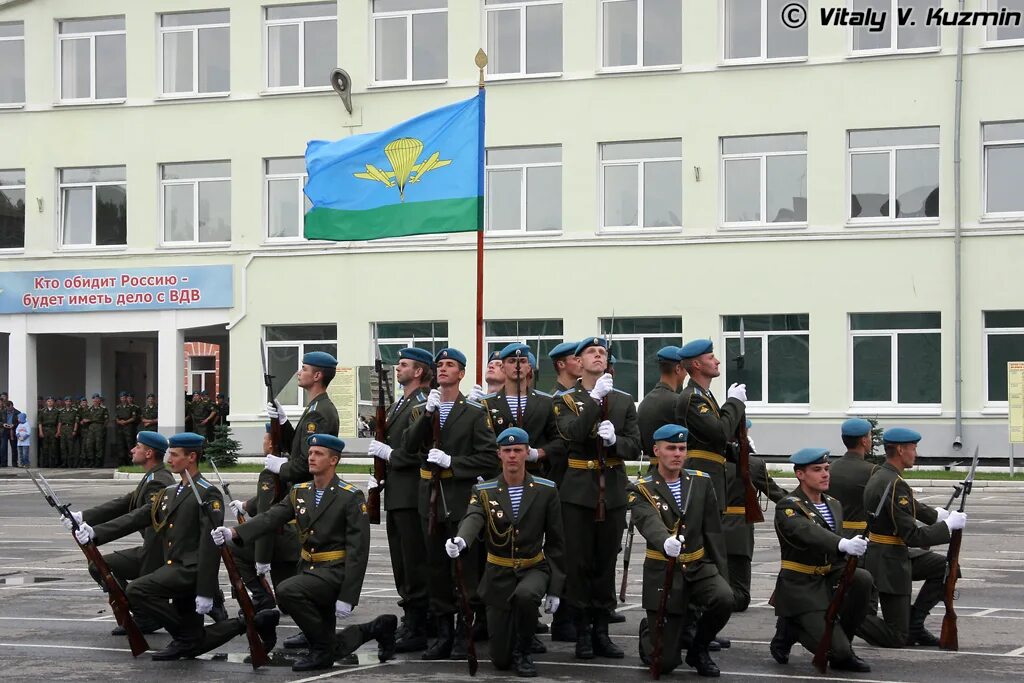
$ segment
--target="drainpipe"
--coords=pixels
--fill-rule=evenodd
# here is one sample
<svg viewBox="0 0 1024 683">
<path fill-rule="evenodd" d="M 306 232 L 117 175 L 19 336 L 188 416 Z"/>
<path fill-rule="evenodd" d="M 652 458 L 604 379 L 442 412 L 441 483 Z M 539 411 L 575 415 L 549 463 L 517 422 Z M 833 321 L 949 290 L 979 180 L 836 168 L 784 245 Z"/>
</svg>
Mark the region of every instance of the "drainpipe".
<svg viewBox="0 0 1024 683">
<path fill-rule="evenodd" d="M 241 282 L 240 311 L 239 315 L 226 326 L 226 330 L 230 330 L 242 320 L 247 314 L 247 291 L 248 269 L 256 255 L 252 252 L 248 257 L 243 267 Z"/>
<path fill-rule="evenodd" d="M 954 148 L 953 152 L 954 186 L 954 287 L 955 293 L 954 316 L 954 356 L 955 428 L 952 446 L 955 452 L 962 448 L 962 337 L 961 333 L 962 321 L 962 265 L 961 166 L 961 133 L 962 111 L 964 29 L 960 25 L 957 29 L 957 44 L 954 119 Z M 959 11 L 963 14 L 965 7 L 965 0 L 959 0 Z"/>
</svg>

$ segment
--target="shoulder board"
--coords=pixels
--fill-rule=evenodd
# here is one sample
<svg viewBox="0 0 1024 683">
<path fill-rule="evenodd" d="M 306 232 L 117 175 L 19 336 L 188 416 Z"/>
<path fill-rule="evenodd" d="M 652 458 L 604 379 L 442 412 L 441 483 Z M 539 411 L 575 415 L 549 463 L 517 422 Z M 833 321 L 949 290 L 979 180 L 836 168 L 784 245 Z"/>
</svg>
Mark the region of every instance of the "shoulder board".
<svg viewBox="0 0 1024 683">
<path fill-rule="evenodd" d="M 569 394 L 575 393 L 576 390 L 575 386 L 556 392 L 555 397 L 560 397 Z"/>
<path fill-rule="evenodd" d="M 151 480 L 152 480 L 154 476 L 152 472 L 150 472 L 145 475 L 143 479 L 143 483 L 147 483 Z"/>
<path fill-rule="evenodd" d="M 208 488 L 212 487 L 210 483 L 200 476 L 200 477 L 194 479 L 193 481 L 198 485 L 208 489 Z"/>
<path fill-rule="evenodd" d="M 487 400 L 495 398 L 497 396 L 497 392 L 493 392 L 493 393 L 486 394 L 480 397 L 480 400 Z M 468 398 L 467 401 L 469 400 Z"/>
<path fill-rule="evenodd" d="M 534 476 L 533 480 L 539 484 L 549 487 L 555 488 L 556 484 L 551 480 L 545 478 Z"/>
<path fill-rule="evenodd" d="M 553 397 L 551 396 L 553 395 L 546 392 L 538 390 L 534 390 L 534 393 L 541 396 L 549 398 Z"/>
<path fill-rule="evenodd" d="M 424 395 L 422 391 L 418 391 L 416 395 L 415 396 L 416 399 L 420 401 L 424 401 L 426 400 L 426 396 Z"/>
<path fill-rule="evenodd" d="M 613 388 L 613 392 L 621 394 L 629 397 L 632 398 L 632 395 L 625 391 L 621 390 L 617 388 Z"/>
<path fill-rule="evenodd" d="M 465 404 L 473 406 L 477 408 L 483 409 L 483 405 L 482 404 L 475 401 L 469 399 L 465 399 Z"/>
<path fill-rule="evenodd" d="M 641 481 L 645 483 L 652 483 L 656 477 L 652 474 L 650 474 L 643 477 L 642 477 Z"/>
<path fill-rule="evenodd" d="M 359 492 L 360 490 L 359 488 L 343 480 L 339 480 L 339 484 L 340 488 L 346 491 L 353 492 Z"/>
<path fill-rule="evenodd" d="M 310 487 L 310 482 L 301 482 L 303 483 L 294 484 L 293 489 L 306 489 Z"/>
<path fill-rule="evenodd" d="M 705 472 L 698 470 L 688 469 L 684 471 L 693 476 L 710 477 L 710 475 Z"/>
<path fill-rule="evenodd" d="M 309 405 L 307 409 L 307 412 L 315 412 L 318 401 L 315 401 Z"/>
<path fill-rule="evenodd" d="M 790 495 L 785 497 L 780 500 L 778 504 L 786 503 L 791 504 L 799 504 L 800 500 L 798 497 Z"/>
<path fill-rule="evenodd" d="M 486 490 L 495 489 L 498 487 L 498 483 L 495 479 L 490 481 L 482 482 L 476 485 L 477 490 Z"/>
</svg>

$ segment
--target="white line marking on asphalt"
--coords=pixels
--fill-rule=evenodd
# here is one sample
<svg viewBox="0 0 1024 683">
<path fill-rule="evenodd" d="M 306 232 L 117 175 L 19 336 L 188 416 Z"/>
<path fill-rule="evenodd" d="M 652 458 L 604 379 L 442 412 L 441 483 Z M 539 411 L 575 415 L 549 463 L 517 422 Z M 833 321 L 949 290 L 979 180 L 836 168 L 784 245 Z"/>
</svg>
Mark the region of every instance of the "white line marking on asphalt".
<svg viewBox="0 0 1024 683">
<path fill-rule="evenodd" d="M 1024 655 L 1024 647 L 1021 647 L 1004 654 L 1006 656 L 1020 656 Z"/>
<path fill-rule="evenodd" d="M 109 648 L 103 647 L 81 646 L 58 645 L 46 644 L 11 643 L 0 643 L 0 647 L 16 647 L 35 648 L 79 650 L 98 651 L 121 652 L 130 655 L 132 651 L 122 648 Z"/>
<path fill-rule="evenodd" d="M 343 669 L 307 678 L 299 679 L 291 683 L 305 683 L 341 676 L 359 671 L 368 670 L 390 665 L 387 663 L 372 664 Z"/>
<path fill-rule="evenodd" d="M 982 617 L 987 616 L 995 612 L 999 611 L 999 608 L 989 608 L 973 614 L 968 616 L 975 617 Z"/>
</svg>

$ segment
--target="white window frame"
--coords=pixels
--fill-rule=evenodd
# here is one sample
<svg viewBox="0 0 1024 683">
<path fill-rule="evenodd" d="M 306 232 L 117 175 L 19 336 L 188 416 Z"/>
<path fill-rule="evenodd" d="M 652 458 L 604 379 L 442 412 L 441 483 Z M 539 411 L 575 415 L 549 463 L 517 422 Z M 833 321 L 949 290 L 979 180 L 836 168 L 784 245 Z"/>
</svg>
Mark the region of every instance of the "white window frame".
<svg viewBox="0 0 1024 683">
<path fill-rule="evenodd" d="M 204 390 L 213 391 L 217 372 L 216 367 L 216 356 L 200 355 L 193 356 L 189 355 L 189 373 L 190 393 Z M 214 360 L 214 368 L 210 370 L 200 370 L 192 368 L 192 358 L 209 358 Z M 196 387 L 194 383 L 194 376 L 199 375 L 201 379 L 201 386 Z"/>
<path fill-rule="evenodd" d="M 163 17 L 179 12 L 167 12 L 159 15 L 158 20 L 158 75 L 161 99 L 182 99 L 204 97 L 217 97 L 230 95 L 230 90 L 224 91 L 199 91 L 199 70 L 200 66 L 199 41 L 199 32 L 204 29 L 226 28 L 230 31 L 230 21 L 189 25 L 163 26 Z M 191 92 L 182 91 L 166 92 L 164 78 L 164 62 L 165 54 L 164 45 L 165 37 L 172 33 L 192 33 L 192 82 L 193 88 Z M 198 13 L 205 10 L 197 10 L 189 13 Z"/>
<path fill-rule="evenodd" d="M 563 74 L 562 70 L 551 72 L 527 72 L 526 68 L 527 54 L 527 29 L 526 16 L 528 7 L 557 5 L 563 8 L 562 40 L 559 47 L 562 52 L 562 61 L 564 70 L 564 5 L 563 0 L 526 0 L 497 4 L 489 4 L 484 0 L 482 44 L 487 45 L 487 51 L 491 52 L 491 47 L 488 41 L 488 20 L 491 13 L 515 11 L 519 12 L 520 35 L 520 67 L 518 72 L 492 73 L 489 65 L 486 72 L 486 81 L 514 80 L 528 78 L 536 78 L 557 77 Z"/>
<path fill-rule="evenodd" d="M 988 374 L 989 354 L 989 340 L 991 336 L 1024 335 L 1024 327 L 990 327 L 984 326 L 984 314 L 989 311 L 983 311 L 983 336 L 982 371 L 984 397 L 983 404 L 984 408 L 990 409 L 1001 414 L 1008 414 L 1009 401 L 989 400 L 989 378 Z"/>
<path fill-rule="evenodd" d="M 936 45 L 927 47 L 903 48 L 898 48 L 898 21 L 897 9 L 901 0 L 889 0 L 891 7 L 887 10 L 886 23 L 890 31 L 890 46 L 886 48 L 879 48 L 858 50 L 854 48 L 856 31 L 863 27 L 849 26 L 847 30 L 847 38 L 848 58 L 868 57 L 880 55 L 907 54 L 920 54 L 940 52 L 942 48 L 942 27 L 938 27 Z M 924 26 L 925 18 L 915 13 L 912 18 L 920 26 Z M 853 0 L 847 0 L 845 7 L 853 10 Z M 942 7 L 942 0 L 936 0 L 940 8 Z M 817 16 L 810 9 L 809 16 Z"/>
<path fill-rule="evenodd" d="M 1020 211 L 1000 212 L 989 212 L 987 206 L 988 190 L 988 153 L 990 148 L 1005 146 L 1024 146 L 1024 137 L 1003 140 L 985 141 L 984 134 L 986 125 L 998 125 L 1006 123 L 1018 123 L 1024 125 L 1024 121 L 995 121 L 993 122 L 983 122 L 981 129 L 982 155 L 982 185 L 981 189 L 982 219 L 996 221 L 1024 219 L 1024 207 Z"/>
<path fill-rule="evenodd" d="M 263 27 L 262 31 L 263 49 L 263 87 L 265 93 L 281 93 L 325 91 L 333 89 L 330 84 L 325 85 L 309 86 L 305 85 L 305 23 L 328 21 L 335 22 L 336 30 L 338 21 L 337 6 L 335 2 L 335 14 L 312 17 L 305 17 L 281 19 L 267 19 L 267 10 L 274 7 L 287 6 L 278 4 L 262 6 Z M 270 86 L 270 27 L 284 25 L 298 25 L 298 73 L 300 80 L 300 85 L 277 86 Z M 297 4 L 318 4 L 323 0 L 314 0 L 310 2 Z"/>
<path fill-rule="evenodd" d="M 23 221 L 22 231 L 23 233 L 23 247 L 0 248 L 0 253 L 19 253 L 24 251 L 24 245 L 26 237 L 26 229 L 28 209 L 28 197 L 26 191 L 25 203 L 26 215 Z M 0 180 L 0 190 L 26 190 L 26 186 L 25 182 L 18 184 L 4 184 Z M 26 169 L 0 169 L 0 171 L 21 171 L 24 175 Z"/>
<path fill-rule="evenodd" d="M 371 356 L 376 357 L 377 350 L 373 345 L 375 340 L 378 348 L 384 345 L 393 346 L 402 345 L 406 348 L 421 345 L 425 342 L 431 342 L 441 348 L 448 346 L 450 331 L 450 322 L 441 320 L 426 320 L 424 321 L 387 321 L 371 322 L 371 333 L 370 346 Z M 426 324 L 436 325 L 442 323 L 449 324 L 449 333 L 442 337 L 419 338 L 411 337 L 397 337 L 375 338 L 376 331 L 379 329 L 379 325 Z M 358 404 L 362 406 L 375 406 L 376 396 L 364 398 L 358 390 L 359 379 L 357 376 L 357 393 L 360 393 Z M 402 388 L 398 383 L 393 371 L 392 376 L 395 381 L 392 394 L 396 397 L 401 396 Z"/>
<path fill-rule="evenodd" d="M 615 355 L 615 345 L 623 341 L 636 341 L 638 345 L 637 382 L 637 395 L 633 397 L 634 403 L 638 405 L 646 394 L 645 390 L 646 378 L 643 360 L 645 356 L 645 345 L 648 340 L 658 340 L 677 335 L 673 332 L 616 334 L 611 326 L 613 318 L 600 318 L 598 322 L 598 329 L 603 331 L 600 336 L 611 341 L 611 355 Z M 662 316 L 655 315 L 651 316 L 625 316 L 619 319 L 636 319 L 640 318 L 653 319 L 680 319 L 679 346 L 683 341 L 684 329 L 681 317 L 672 315 Z M 604 333 L 606 322 L 612 331 L 608 335 Z"/>
<path fill-rule="evenodd" d="M 23 77 L 25 81 L 25 95 L 27 97 L 28 87 L 28 81 L 27 56 L 25 49 L 24 21 L 2 21 L 0 24 L 21 24 L 22 32 L 20 36 L 12 36 L 0 37 L 0 42 L 13 42 L 20 41 L 22 45 L 23 60 L 24 64 L 23 71 Z M 25 97 L 20 102 L 0 102 L 0 109 L 7 109 L 22 108 L 25 103 Z"/>
<path fill-rule="evenodd" d="M 784 57 L 768 57 L 768 0 L 761 0 L 760 45 L 760 56 L 755 57 L 730 58 L 726 55 L 728 40 L 728 14 L 726 5 L 730 0 L 724 0 L 719 3 L 720 27 L 721 60 L 724 65 L 736 65 L 770 63 L 784 63 L 805 62 L 809 60 L 809 55 Z M 799 29 L 807 32 L 807 22 Z M 807 10 L 809 15 L 811 10 Z"/>
<path fill-rule="evenodd" d="M 564 320 L 561 318 L 535 318 L 537 319 L 520 320 L 516 322 L 521 323 L 528 323 L 537 322 L 541 323 L 558 322 L 562 323 L 563 327 L 563 334 L 548 334 L 524 336 L 504 335 L 485 335 L 484 340 L 484 346 L 485 354 L 490 344 L 508 344 L 516 342 L 521 342 L 529 344 L 532 342 L 538 342 L 538 351 L 539 349 L 539 342 L 546 341 L 556 341 L 561 344 L 565 339 L 564 332 Z M 488 323 L 503 322 L 509 322 L 508 319 L 485 320 L 485 333 Z M 538 365 L 547 359 L 537 358 Z"/>
<path fill-rule="evenodd" d="M 304 207 L 305 199 L 304 188 L 308 180 L 308 171 L 300 174 L 296 173 L 268 173 L 269 161 L 285 159 L 299 159 L 303 157 L 266 157 L 262 160 L 264 177 L 263 186 L 264 190 L 263 207 L 264 239 L 266 243 L 278 244 L 283 243 L 301 243 L 310 242 L 302 235 L 302 229 L 305 211 L 300 211 L 299 222 L 300 234 L 296 236 L 276 237 L 270 236 L 270 189 L 272 181 L 293 180 L 299 180 L 299 207 Z"/>
<path fill-rule="evenodd" d="M 767 214 L 767 157 L 800 156 L 805 157 L 805 170 L 804 185 L 805 199 L 810 200 L 806 196 L 807 192 L 806 163 L 808 153 L 806 149 L 806 132 L 796 132 L 794 133 L 783 133 L 778 135 L 803 135 L 805 139 L 805 151 L 760 152 L 744 153 L 725 153 L 724 148 L 727 137 L 756 137 L 760 138 L 775 137 L 775 134 L 767 135 L 735 136 L 722 137 L 719 139 L 720 163 L 719 185 L 720 189 L 719 224 L 722 229 L 762 228 L 766 229 L 804 227 L 808 227 L 808 221 L 772 222 L 766 220 Z M 727 221 L 726 170 L 727 161 L 760 159 L 760 205 L 759 210 L 761 218 L 759 221 Z"/>
<path fill-rule="evenodd" d="M 163 179 L 164 166 L 182 163 L 224 163 L 231 164 L 230 158 L 219 160 L 202 160 L 179 162 L 168 162 L 159 164 L 159 231 L 159 246 L 164 247 L 223 247 L 232 245 L 230 241 L 203 242 L 199 240 L 199 187 L 201 183 L 226 181 L 230 184 L 232 179 L 230 174 L 226 176 L 208 177 L 188 179 Z M 193 192 L 193 239 L 188 241 L 169 241 L 165 239 L 166 227 L 164 223 L 165 217 L 165 189 L 170 186 L 183 186 L 192 184 Z"/>
<path fill-rule="evenodd" d="M 608 4 L 620 2 L 624 0 L 600 0 L 597 5 L 598 14 L 597 27 L 597 73 L 616 73 L 646 71 L 679 71 L 682 67 L 682 61 L 673 64 L 647 65 L 642 64 L 643 59 L 644 37 L 643 25 L 645 0 L 637 0 L 637 46 L 636 63 L 631 65 L 611 66 L 604 66 L 604 7 Z M 680 42 L 683 38 L 682 25 L 680 27 Z M 682 59 L 682 47 L 679 54 Z"/>
<path fill-rule="evenodd" d="M 744 331 L 742 335 L 746 343 L 752 339 L 757 338 L 761 340 L 761 383 L 763 400 L 759 401 L 749 400 L 745 404 L 750 408 L 758 408 L 761 413 L 784 412 L 792 412 L 802 414 L 809 412 L 810 402 L 802 403 L 773 403 L 766 400 L 769 393 L 769 341 L 772 336 L 805 336 L 809 347 L 810 329 L 806 330 L 790 330 Z M 724 331 L 725 317 L 748 317 L 743 315 L 728 314 L 722 316 L 723 331 L 722 336 L 722 350 L 727 348 L 726 341 L 734 339 L 740 339 L 741 335 L 739 331 Z M 813 384 L 813 366 L 808 355 L 808 397 Z M 750 317 L 761 316 L 767 314 L 750 314 Z M 723 358 L 721 363 L 725 364 L 729 360 Z M 726 375 L 725 369 L 721 374 Z"/>
<path fill-rule="evenodd" d="M 527 177 L 527 170 L 531 168 L 538 168 L 551 167 L 563 168 L 563 162 L 558 162 L 530 162 L 515 164 L 486 164 L 484 173 L 485 183 L 484 193 L 485 203 L 489 193 L 489 172 L 493 170 L 521 170 L 522 178 L 520 193 L 520 210 L 521 224 L 519 230 L 495 230 L 490 227 L 490 205 L 485 205 L 485 237 L 518 236 L 542 236 L 561 235 L 564 225 L 558 229 L 534 230 L 527 230 L 527 204 L 528 200 Z M 488 152 L 496 150 L 519 149 L 538 147 L 558 147 L 560 155 L 562 150 L 562 144 L 553 145 L 526 145 L 514 147 L 502 147 L 488 148 L 485 152 L 485 159 Z M 560 185 L 558 194 L 562 195 L 562 189 Z"/>
<path fill-rule="evenodd" d="M 984 42 L 982 47 L 1001 47 L 1024 46 L 1024 37 L 1012 39 L 1005 39 L 1001 40 L 994 38 L 996 27 L 992 26 L 984 27 Z M 985 7 L 986 11 L 999 11 L 1000 4 L 999 0 L 987 0 Z M 1020 11 L 1024 12 L 1024 7 L 1020 10 L 1008 10 L 1011 11 Z"/>
<path fill-rule="evenodd" d="M 937 163 L 940 198 L 941 203 L 941 165 L 942 161 L 941 142 L 925 144 L 893 145 L 873 147 L 850 147 L 850 134 L 867 130 L 886 130 L 884 129 L 852 129 L 847 131 L 846 178 L 846 226 L 874 225 L 937 225 L 942 215 L 933 217 L 917 217 L 901 218 L 894 216 L 897 197 L 897 180 L 896 155 L 897 150 L 935 149 L 939 156 Z M 852 217 L 853 171 L 853 158 L 855 154 L 878 153 L 887 152 L 889 156 L 889 217 Z M 938 126 L 922 125 L 907 128 L 936 128 L 940 136 L 941 132 Z"/>
<path fill-rule="evenodd" d="M 56 20 L 55 25 L 57 34 L 56 77 L 55 83 L 58 90 L 58 99 L 60 104 L 97 103 L 122 103 L 126 101 L 126 97 L 105 98 L 101 99 L 96 98 L 97 75 L 96 70 L 96 37 L 101 36 L 127 35 L 126 29 L 72 33 L 60 33 L 60 21 L 73 21 L 77 19 L 111 19 L 120 18 L 124 21 L 125 15 L 111 15 L 107 16 L 65 18 Z M 85 98 L 64 98 L 62 79 L 63 48 L 65 40 L 81 39 L 88 38 L 90 42 L 90 96 Z M 126 40 L 126 77 L 128 57 Z"/>
<path fill-rule="evenodd" d="M 941 352 L 942 341 L 941 318 L 939 328 L 928 328 L 870 329 L 854 330 L 852 326 L 852 314 L 847 314 L 848 346 L 848 362 L 849 412 L 859 414 L 866 410 L 875 410 L 880 414 L 912 414 L 935 415 L 941 414 L 942 406 L 942 388 L 940 384 L 940 401 L 936 403 L 899 403 L 898 374 L 898 335 L 903 334 L 939 334 Z M 855 372 L 854 367 L 854 337 L 886 337 L 890 339 L 891 368 L 890 373 L 890 393 L 893 398 L 889 401 L 854 401 Z M 923 313 L 933 313 L 936 311 L 919 311 Z M 942 374 L 940 368 L 940 382 Z"/>
<path fill-rule="evenodd" d="M 57 243 L 59 251 L 108 250 L 124 250 L 127 246 L 127 233 L 126 237 L 126 243 L 121 245 L 96 245 L 97 224 L 96 197 L 97 188 L 103 186 L 123 186 L 127 194 L 127 174 L 125 180 L 113 181 L 64 182 L 60 179 L 63 171 L 87 168 L 121 168 L 126 170 L 126 166 L 120 165 L 109 166 L 66 167 L 57 169 L 57 202 L 58 238 Z M 69 245 L 64 243 L 65 210 L 64 199 L 64 190 L 71 188 L 82 188 L 85 187 L 91 188 L 92 214 L 92 220 L 90 244 L 75 244 Z"/>
<path fill-rule="evenodd" d="M 277 323 L 269 325 L 264 324 L 261 328 L 261 332 L 267 352 L 264 358 L 269 368 L 269 354 L 271 348 L 298 348 L 298 363 L 295 368 L 296 373 L 301 369 L 302 359 L 305 354 L 306 345 L 319 346 L 333 343 L 336 347 L 340 345 L 336 324 L 328 323 Z M 267 327 L 288 327 L 298 325 L 321 326 L 335 326 L 335 340 L 326 339 L 322 340 L 267 340 Z M 283 408 L 294 408 L 300 411 L 304 408 L 304 389 L 296 385 L 296 403 L 282 403 Z"/>
<path fill-rule="evenodd" d="M 412 78 L 413 70 L 413 16 L 440 13 L 445 13 L 447 26 L 451 0 L 444 8 L 434 8 L 414 10 L 405 10 L 386 12 L 377 12 L 373 10 L 373 0 L 370 0 L 370 27 L 369 31 L 370 43 L 370 86 L 426 85 L 445 84 L 449 77 L 417 80 Z M 379 19 L 406 18 L 406 79 L 382 80 L 376 80 L 376 24 Z M 450 64 L 447 64 L 446 54 L 446 75 L 450 70 Z"/>
<path fill-rule="evenodd" d="M 658 138 L 646 140 L 617 140 L 598 143 L 599 181 L 599 190 L 598 194 L 600 223 L 598 234 L 635 233 L 649 234 L 660 233 L 673 233 L 682 231 L 682 210 L 680 214 L 680 226 L 644 227 L 644 185 L 645 175 L 644 168 L 647 163 L 678 161 L 682 166 L 682 142 L 680 138 Z M 605 169 L 611 166 L 628 166 L 638 164 L 638 210 L 636 226 L 606 226 L 605 211 Z M 651 157 L 647 158 L 603 160 L 603 146 L 621 143 L 633 143 L 667 141 L 680 141 L 680 157 Z M 682 187 L 680 188 L 680 209 L 683 205 Z"/>
</svg>

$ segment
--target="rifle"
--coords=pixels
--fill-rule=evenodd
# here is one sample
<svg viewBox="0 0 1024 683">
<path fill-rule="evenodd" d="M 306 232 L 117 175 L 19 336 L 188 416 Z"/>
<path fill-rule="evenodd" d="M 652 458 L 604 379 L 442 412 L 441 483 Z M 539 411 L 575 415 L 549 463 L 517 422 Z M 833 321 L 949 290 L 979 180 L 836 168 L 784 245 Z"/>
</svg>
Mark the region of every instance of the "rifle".
<svg viewBox="0 0 1024 683">
<path fill-rule="evenodd" d="M 255 623 L 255 609 L 237 568 L 233 555 L 226 544 L 219 546 L 220 554 L 246 623 L 246 630 L 251 658 L 251 664 L 254 670 L 270 662 L 265 646 L 257 630 Z M 206 514 L 210 522 L 215 526 L 220 525 L 213 515 L 213 511 L 204 502 L 196 484 L 186 469 L 183 474 L 194 494 L 198 505 Z"/>
<path fill-rule="evenodd" d="M 748 524 L 764 522 L 764 517 L 757 499 L 757 492 L 752 482 L 749 461 L 750 449 L 745 417 L 742 418 L 737 431 L 737 435 L 739 450 L 739 461 L 737 466 L 744 488 L 744 504 L 745 520 Z M 745 342 L 743 317 L 740 316 L 739 332 L 740 354 L 734 358 L 737 368 L 738 379 L 742 380 L 742 372 L 745 367 Z"/>
<path fill-rule="evenodd" d="M 375 354 L 375 372 L 378 380 L 377 403 L 375 411 L 375 439 L 382 443 L 387 443 L 387 409 L 385 405 L 385 376 L 383 363 L 376 337 L 376 326 L 375 326 L 373 343 Z M 373 457 L 373 475 L 378 485 L 369 491 L 367 498 L 367 510 L 370 524 L 381 524 L 381 492 L 384 487 L 387 474 L 387 464 L 383 459 Z"/>
<path fill-rule="evenodd" d="M 959 596 L 956 590 L 956 583 L 960 575 L 959 566 L 959 557 L 962 541 L 962 529 L 958 529 L 951 532 L 951 536 L 947 552 L 947 563 L 944 581 L 944 594 L 943 599 L 945 610 L 939 640 L 939 647 L 944 650 L 957 651 L 958 645 L 957 616 L 952 602 Z M 956 487 L 947 509 L 957 497 L 961 497 L 958 512 L 964 512 L 967 498 L 971 492 L 975 473 L 979 458 L 979 449 L 976 447 L 971 468 L 962 484 Z"/>
<path fill-rule="evenodd" d="M 438 499 L 439 493 L 443 497 L 442 485 L 440 477 L 440 468 L 432 464 L 429 467 L 431 473 L 430 484 L 430 492 L 428 506 L 428 534 L 432 536 L 437 533 L 438 519 Z M 439 448 L 440 444 L 440 409 L 438 408 L 431 417 L 432 425 L 433 448 Z"/>
<path fill-rule="evenodd" d="M 461 558 L 457 556 L 454 560 L 455 570 L 455 586 L 459 596 L 459 601 L 465 632 L 469 672 L 471 676 L 475 676 L 478 668 L 478 663 L 473 635 L 474 613 L 469 600 L 469 594 L 466 588 Z M 448 508 L 442 487 L 438 486 L 443 511 L 446 522 L 450 521 L 450 512 Z M 451 539 L 454 541 L 454 534 Z"/>
<path fill-rule="evenodd" d="M 667 558 L 666 569 L 655 622 L 655 628 L 652 640 L 652 651 L 650 659 L 650 673 L 655 680 L 660 679 L 663 644 L 662 639 L 665 624 L 668 598 L 671 592 L 679 556 Z M 677 540 L 682 536 L 685 529 L 685 516 L 689 506 L 694 488 L 692 484 L 687 489 L 686 497 L 683 504 L 681 517 L 674 534 Z M 686 568 L 684 563 L 682 570 Z"/>
<path fill-rule="evenodd" d="M 83 544 L 74 539 L 88 560 L 97 570 L 106 589 L 108 600 L 116 621 L 126 632 L 132 653 L 135 657 L 148 650 L 149 646 L 143 634 L 132 617 L 126 595 L 94 542 Z M 70 504 L 62 504 L 42 474 L 27 470 L 33 482 L 49 505 L 59 511 L 61 516 L 68 519 L 72 526 L 72 535 L 79 530 L 79 525 L 70 511 Z"/>
<path fill-rule="evenodd" d="M 623 556 L 623 574 L 620 586 L 619 597 L 619 601 L 625 603 L 630 560 L 635 534 L 635 523 L 631 511 L 627 534 L 627 541 Z M 637 478 L 637 483 L 642 478 L 644 453 L 641 453 L 638 469 Z"/>
<path fill-rule="evenodd" d="M 273 377 L 268 370 L 268 358 L 265 343 L 261 338 L 260 342 L 261 348 L 261 359 L 264 381 L 267 392 L 267 403 L 274 403 L 275 395 L 272 382 Z M 271 454 L 280 456 L 282 436 L 281 431 L 281 425 L 278 419 L 271 419 L 270 424 Z M 274 484 L 273 502 L 277 502 L 283 497 L 284 493 L 281 489 L 281 483 L 279 475 L 271 474 Z"/>
<path fill-rule="evenodd" d="M 594 522 L 604 522 L 606 515 L 606 476 L 605 472 L 606 464 L 606 448 L 602 439 L 598 437 L 597 449 L 598 469 L 598 496 L 595 509 Z M 611 355 L 612 345 L 611 336 L 614 331 L 615 316 L 613 310 L 609 335 L 606 336 L 607 348 L 607 357 L 606 372 L 611 374 Z M 609 406 L 609 397 L 605 396 L 602 400 L 600 422 L 608 420 Z"/>
</svg>

